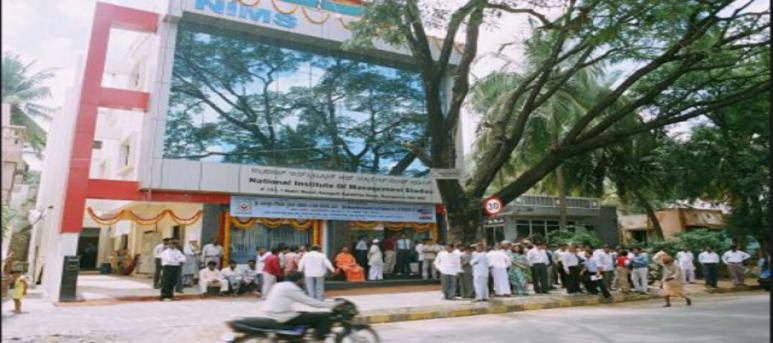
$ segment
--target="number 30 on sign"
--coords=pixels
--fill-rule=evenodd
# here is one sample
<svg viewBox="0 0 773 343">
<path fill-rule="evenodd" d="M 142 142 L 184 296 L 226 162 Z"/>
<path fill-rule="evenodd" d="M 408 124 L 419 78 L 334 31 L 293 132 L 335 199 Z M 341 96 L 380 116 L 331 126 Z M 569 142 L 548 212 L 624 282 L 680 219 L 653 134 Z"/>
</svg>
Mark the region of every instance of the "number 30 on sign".
<svg viewBox="0 0 773 343">
<path fill-rule="evenodd" d="M 499 197 L 493 196 L 486 199 L 484 203 L 484 210 L 488 216 L 492 216 L 498 214 L 503 210 L 504 206 L 503 202 Z"/>
</svg>

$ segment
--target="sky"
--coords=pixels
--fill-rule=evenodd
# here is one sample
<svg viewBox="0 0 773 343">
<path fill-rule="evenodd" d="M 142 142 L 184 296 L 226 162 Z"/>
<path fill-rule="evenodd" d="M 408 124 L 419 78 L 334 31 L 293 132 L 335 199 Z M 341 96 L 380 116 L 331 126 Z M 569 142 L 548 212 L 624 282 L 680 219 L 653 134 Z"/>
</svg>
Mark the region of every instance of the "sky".
<svg viewBox="0 0 773 343">
<path fill-rule="evenodd" d="M 2 51 L 18 54 L 25 61 L 36 61 L 34 69 L 40 68 L 55 68 L 55 76 L 47 84 L 51 89 L 51 98 L 43 103 L 52 107 L 61 107 L 64 103 L 66 91 L 73 85 L 77 66 L 85 54 L 96 0 L 2 0 Z M 485 27 L 480 40 L 480 55 L 495 51 L 503 44 L 512 41 L 514 37 L 524 37 L 529 28 L 524 16 L 504 16 L 501 21 L 507 25 L 506 35 L 499 27 Z M 145 10 L 158 11 L 161 6 L 166 4 L 166 0 L 103 0 L 101 1 Z M 111 37 L 111 47 L 117 47 L 109 56 L 121 56 L 121 47 L 127 46 L 135 37 L 131 34 L 118 34 Z M 468 112 L 462 121 L 464 141 L 468 143 L 474 139 L 474 130 L 478 121 Z M 502 63 L 491 63 L 487 59 L 485 63 L 478 63 L 473 71 L 473 80 L 501 67 Z M 767 7 L 767 1 L 757 0 L 753 7 L 758 9 Z M 39 169 L 39 161 L 30 161 L 31 168 Z M 516 53 L 521 49 L 516 45 L 510 48 Z M 686 126 L 682 125 L 678 130 L 683 130 Z M 443 0 L 449 2 L 460 0 Z"/>
</svg>

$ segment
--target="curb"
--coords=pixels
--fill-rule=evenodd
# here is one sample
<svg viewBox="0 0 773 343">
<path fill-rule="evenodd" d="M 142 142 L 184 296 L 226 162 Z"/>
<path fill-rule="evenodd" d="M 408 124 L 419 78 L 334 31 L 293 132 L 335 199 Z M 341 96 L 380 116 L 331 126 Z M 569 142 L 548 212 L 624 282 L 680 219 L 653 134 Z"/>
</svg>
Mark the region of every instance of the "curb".
<svg viewBox="0 0 773 343">
<path fill-rule="evenodd" d="M 435 319 L 470 316 L 488 314 L 497 314 L 548 309 L 576 307 L 651 300 L 661 298 L 660 294 L 644 294 L 615 295 L 610 299 L 604 299 L 594 295 L 568 296 L 562 299 L 533 297 L 540 302 L 516 303 L 512 301 L 496 299 L 486 303 L 466 303 L 455 305 L 444 305 L 428 307 L 402 308 L 402 309 L 365 311 L 354 320 L 358 323 L 365 324 L 377 324 L 407 321 Z M 713 294 L 730 293 L 759 290 L 760 286 L 743 286 L 732 288 L 722 288 L 710 290 L 701 293 Z"/>
</svg>

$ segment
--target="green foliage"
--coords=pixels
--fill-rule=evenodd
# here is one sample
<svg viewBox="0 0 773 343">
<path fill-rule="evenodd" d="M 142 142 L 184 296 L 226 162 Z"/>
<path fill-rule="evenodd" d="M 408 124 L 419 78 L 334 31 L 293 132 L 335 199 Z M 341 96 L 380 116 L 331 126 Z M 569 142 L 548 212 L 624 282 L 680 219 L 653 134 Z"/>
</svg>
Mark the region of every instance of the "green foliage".
<svg viewBox="0 0 773 343">
<path fill-rule="evenodd" d="M 646 243 L 634 243 L 630 247 L 639 247 L 653 253 L 662 250 L 673 256 L 686 247 L 697 256 L 700 252 L 704 251 L 706 247 L 711 247 L 720 254 L 729 249 L 732 242 L 728 235 L 726 230 L 708 229 L 699 229 L 676 233 L 673 240 L 658 240 Z"/>
<path fill-rule="evenodd" d="M 550 244 L 555 245 L 566 243 L 567 244 L 580 244 L 589 245 L 595 247 L 600 247 L 603 245 L 603 241 L 593 232 L 591 232 L 583 228 L 577 228 L 573 231 L 569 230 L 557 230 L 548 233 L 547 237 Z"/>
<path fill-rule="evenodd" d="M 35 152 L 41 154 L 46 142 L 46 132 L 34 119 L 50 120 L 53 109 L 40 104 L 39 101 L 44 100 L 50 97 L 50 91 L 48 87 L 41 85 L 47 80 L 54 76 L 53 72 L 49 69 L 32 73 L 31 68 L 35 62 L 24 63 L 18 55 L 5 52 L 2 59 L 1 102 L 11 106 L 11 124 L 23 126 L 27 129 L 27 136 L 28 142 Z"/>
</svg>

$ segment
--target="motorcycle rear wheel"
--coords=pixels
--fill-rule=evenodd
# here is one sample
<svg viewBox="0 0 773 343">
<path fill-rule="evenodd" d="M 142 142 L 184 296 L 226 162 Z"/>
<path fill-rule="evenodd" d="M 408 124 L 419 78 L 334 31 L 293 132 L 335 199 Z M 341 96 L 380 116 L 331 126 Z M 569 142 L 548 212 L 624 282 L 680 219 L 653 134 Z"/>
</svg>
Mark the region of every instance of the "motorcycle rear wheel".
<svg viewBox="0 0 773 343">
<path fill-rule="evenodd" d="M 369 327 L 362 327 L 360 328 L 354 328 L 350 329 L 348 333 L 342 333 L 336 336 L 336 343 L 380 343 L 380 339 L 376 331 Z"/>
</svg>

